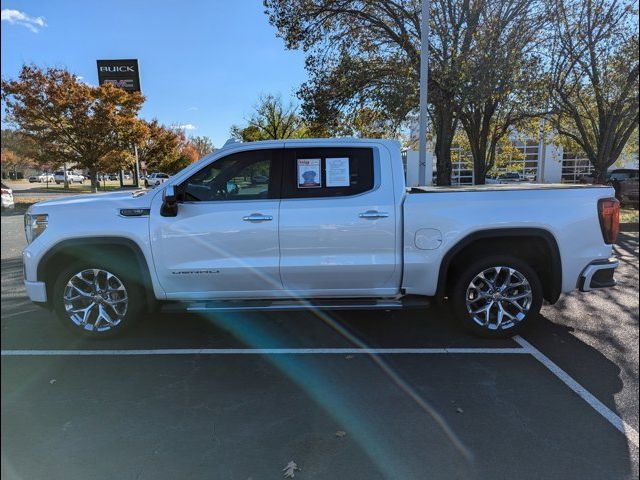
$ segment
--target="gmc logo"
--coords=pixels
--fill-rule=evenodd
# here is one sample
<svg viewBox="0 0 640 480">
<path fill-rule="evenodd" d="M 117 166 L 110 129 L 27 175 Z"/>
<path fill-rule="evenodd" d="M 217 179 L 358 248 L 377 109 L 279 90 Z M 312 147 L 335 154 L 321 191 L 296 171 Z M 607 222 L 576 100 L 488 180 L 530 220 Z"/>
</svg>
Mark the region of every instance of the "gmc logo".
<svg viewBox="0 0 640 480">
<path fill-rule="evenodd" d="M 128 72 L 133 72 L 135 71 L 133 67 L 134 66 L 101 66 L 100 69 L 101 72 L 115 73 Z"/>
<path fill-rule="evenodd" d="M 106 79 L 105 78 L 104 83 L 108 83 L 112 84 L 117 87 L 126 89 L 128 88 L 133 89 L 134 87 L 134 83 L 133 79 Z"/>
</svg>

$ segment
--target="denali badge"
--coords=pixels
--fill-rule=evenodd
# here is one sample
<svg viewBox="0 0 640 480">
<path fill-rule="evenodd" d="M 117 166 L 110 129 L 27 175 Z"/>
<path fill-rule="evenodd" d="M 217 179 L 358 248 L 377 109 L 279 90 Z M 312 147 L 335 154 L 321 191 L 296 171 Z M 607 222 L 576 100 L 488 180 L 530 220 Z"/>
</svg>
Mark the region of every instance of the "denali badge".
<svg viewBox="0 0 640 480">
<path fill-rule="evenodd" d="M 171 272 L 174 275 L 192 275 L 211 274 L 218 274 L 220 270 L 175 270 Z"/>
</svg>

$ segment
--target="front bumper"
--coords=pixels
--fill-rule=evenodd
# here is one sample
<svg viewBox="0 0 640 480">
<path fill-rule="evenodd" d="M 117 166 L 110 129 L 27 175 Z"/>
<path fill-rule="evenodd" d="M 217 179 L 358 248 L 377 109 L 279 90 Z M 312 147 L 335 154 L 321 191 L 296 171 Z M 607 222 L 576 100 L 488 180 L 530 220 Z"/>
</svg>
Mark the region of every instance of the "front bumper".
<svg viewBox="0 0 640 480">
<path fill-rule="evenodd" d="M 47 303 L 47 295 L 46 286 L 44 282 L 32 281 L 24 281 L 27 295 L 31 301 L 39 303 Z"/>
<path fill-rule="evenodd" d="M 579 278 L 578 286 L 581 292 L 585 292 L 601 288 L 609 288 L 615 286 L 616 282 L 614 278 L 614 271 L 619 266 L 619 262 L 614 259 L 603 260 L 593 262 L 584 269 Z"/>
</svg>

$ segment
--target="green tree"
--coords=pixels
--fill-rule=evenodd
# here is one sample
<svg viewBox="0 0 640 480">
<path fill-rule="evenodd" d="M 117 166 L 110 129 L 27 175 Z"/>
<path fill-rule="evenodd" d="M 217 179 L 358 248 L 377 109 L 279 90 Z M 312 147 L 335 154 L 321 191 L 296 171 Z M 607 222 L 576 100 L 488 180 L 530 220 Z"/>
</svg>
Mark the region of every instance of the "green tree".
<svg viewBox="0 0 640 480">
<path fill-rule="evenodd" d="M 559 134 L 577 145 L 584 153 L 594 167 L 596 182 L 604 183 L 607 169 L 617 161 L 629 140 L 638 128 L 639 117 L 638 84 L 639 80 L 637 2 L 626 0 L 555 0 L 552 4 L 554 17 L 554 38 L 551 61 L 552 65 L 549 87 L 553 111 L 554 126 Z"/>
<path fill-rule="evenodd" d="M 477 31 L 470 43 L 470 48 L 461 73 L 464 85 L 457 93 L 456 106 L 461 125 L 467 135 L 473 159 L 475 183 L 484 184 L 485 174 L 494 167 L 502 140 L 535 117 L 543 115 L 545 107 L 544 95 L 545 87 L 542 79 L 542 64 L 540 56 L 540 47 L 544 39 L 543 34 L 548 19 L 541 4 L 536 0 L 486 0 L 479 12 Z"/>
<path fill-rule="evenodd" d="M 97 172 L 106 170 L 102 167 L 114 157 L 124 157 L 123 153 L 145 136 L 145 126 L 136 118 L 145 98 L 139 93 L 129 93 L 110 84 L 94 87 L 79 81 L 75 75 L 63 69 L 51 68 L 44 70 L 37 67 L 24 65 L 16 80 L 2 81 L 2 99 L 5 104 L 8 121 L 19 128 L 21 132 L 35 143 L 34 159 L 39 163 L 50 162 L 87 169 L 91 175 L 93 190 L 97 191 Z"/>
<path fill-rule="evenodd" d="M 324 125 L 330 133 L 342 133 L 343 124 L 352 125 L 361 111 L 372 111 L 385 120 L 385 134 L 398 135 L 409 115 L 415 116 L 418 107 L 420 62 L 420 18 L 421 2 L 414 0 L 379 1 L 363 2 L 356 0 L 265 0 L 265 6 L 270 20 L 288 48 L 306 51 L 306 65 L 310 78 L 299 90 L 304 117 L 313 124 Z M 524 109 L 532 98 L 520 93 L 526 89 L 518 83 L 526 78 L 518 73 L 528 71 L 522 59 L 528 52 L 535 8 L 534 0 L 432 0 L 430 22 L 429 109 L 433 125 L 439 185 L 450 185 L 451 163 L 451 148 L 458 125 L 465 115 L 465 129 L 470 135 L 475 157 L 481 171 L 485 169 L 487 152 L 492 156 L 499 139 L 515 122 L 514 106 Z M 523 53 L 516 48 L 524 45 Z"/>
<path fill-rule="evenodd" d="M 308 136 L 308 129 L 298 114 L 296 106 L 292 103 L 284 104 L 280 96 L 268 94 L 261 96 L 255 107 L 255 111 L 247 121 L 247 125 L 242 127 L 235 125 L 231 127 L 231 133 L 234 138 L 244 141 L 252 141 L 278 139 L 299 138 Z"/>
</svg>

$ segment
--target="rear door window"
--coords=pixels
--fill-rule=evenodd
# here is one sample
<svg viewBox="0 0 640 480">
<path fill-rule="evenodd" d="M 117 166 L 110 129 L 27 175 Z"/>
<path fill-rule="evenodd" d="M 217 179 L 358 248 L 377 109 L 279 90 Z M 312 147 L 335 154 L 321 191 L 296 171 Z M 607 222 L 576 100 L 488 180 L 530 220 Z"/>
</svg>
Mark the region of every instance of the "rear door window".
<svg viewBox="0 0 640 480">
<path fill-rule="evenodd" d="M 348 196 L 360 194 L 373 189 L 374 179 L 373 152 L 371 148 L 297 148 L 286 149 L 283 176 L 282 194 L 283 198 L 314 198 Z"/>
</svg>

